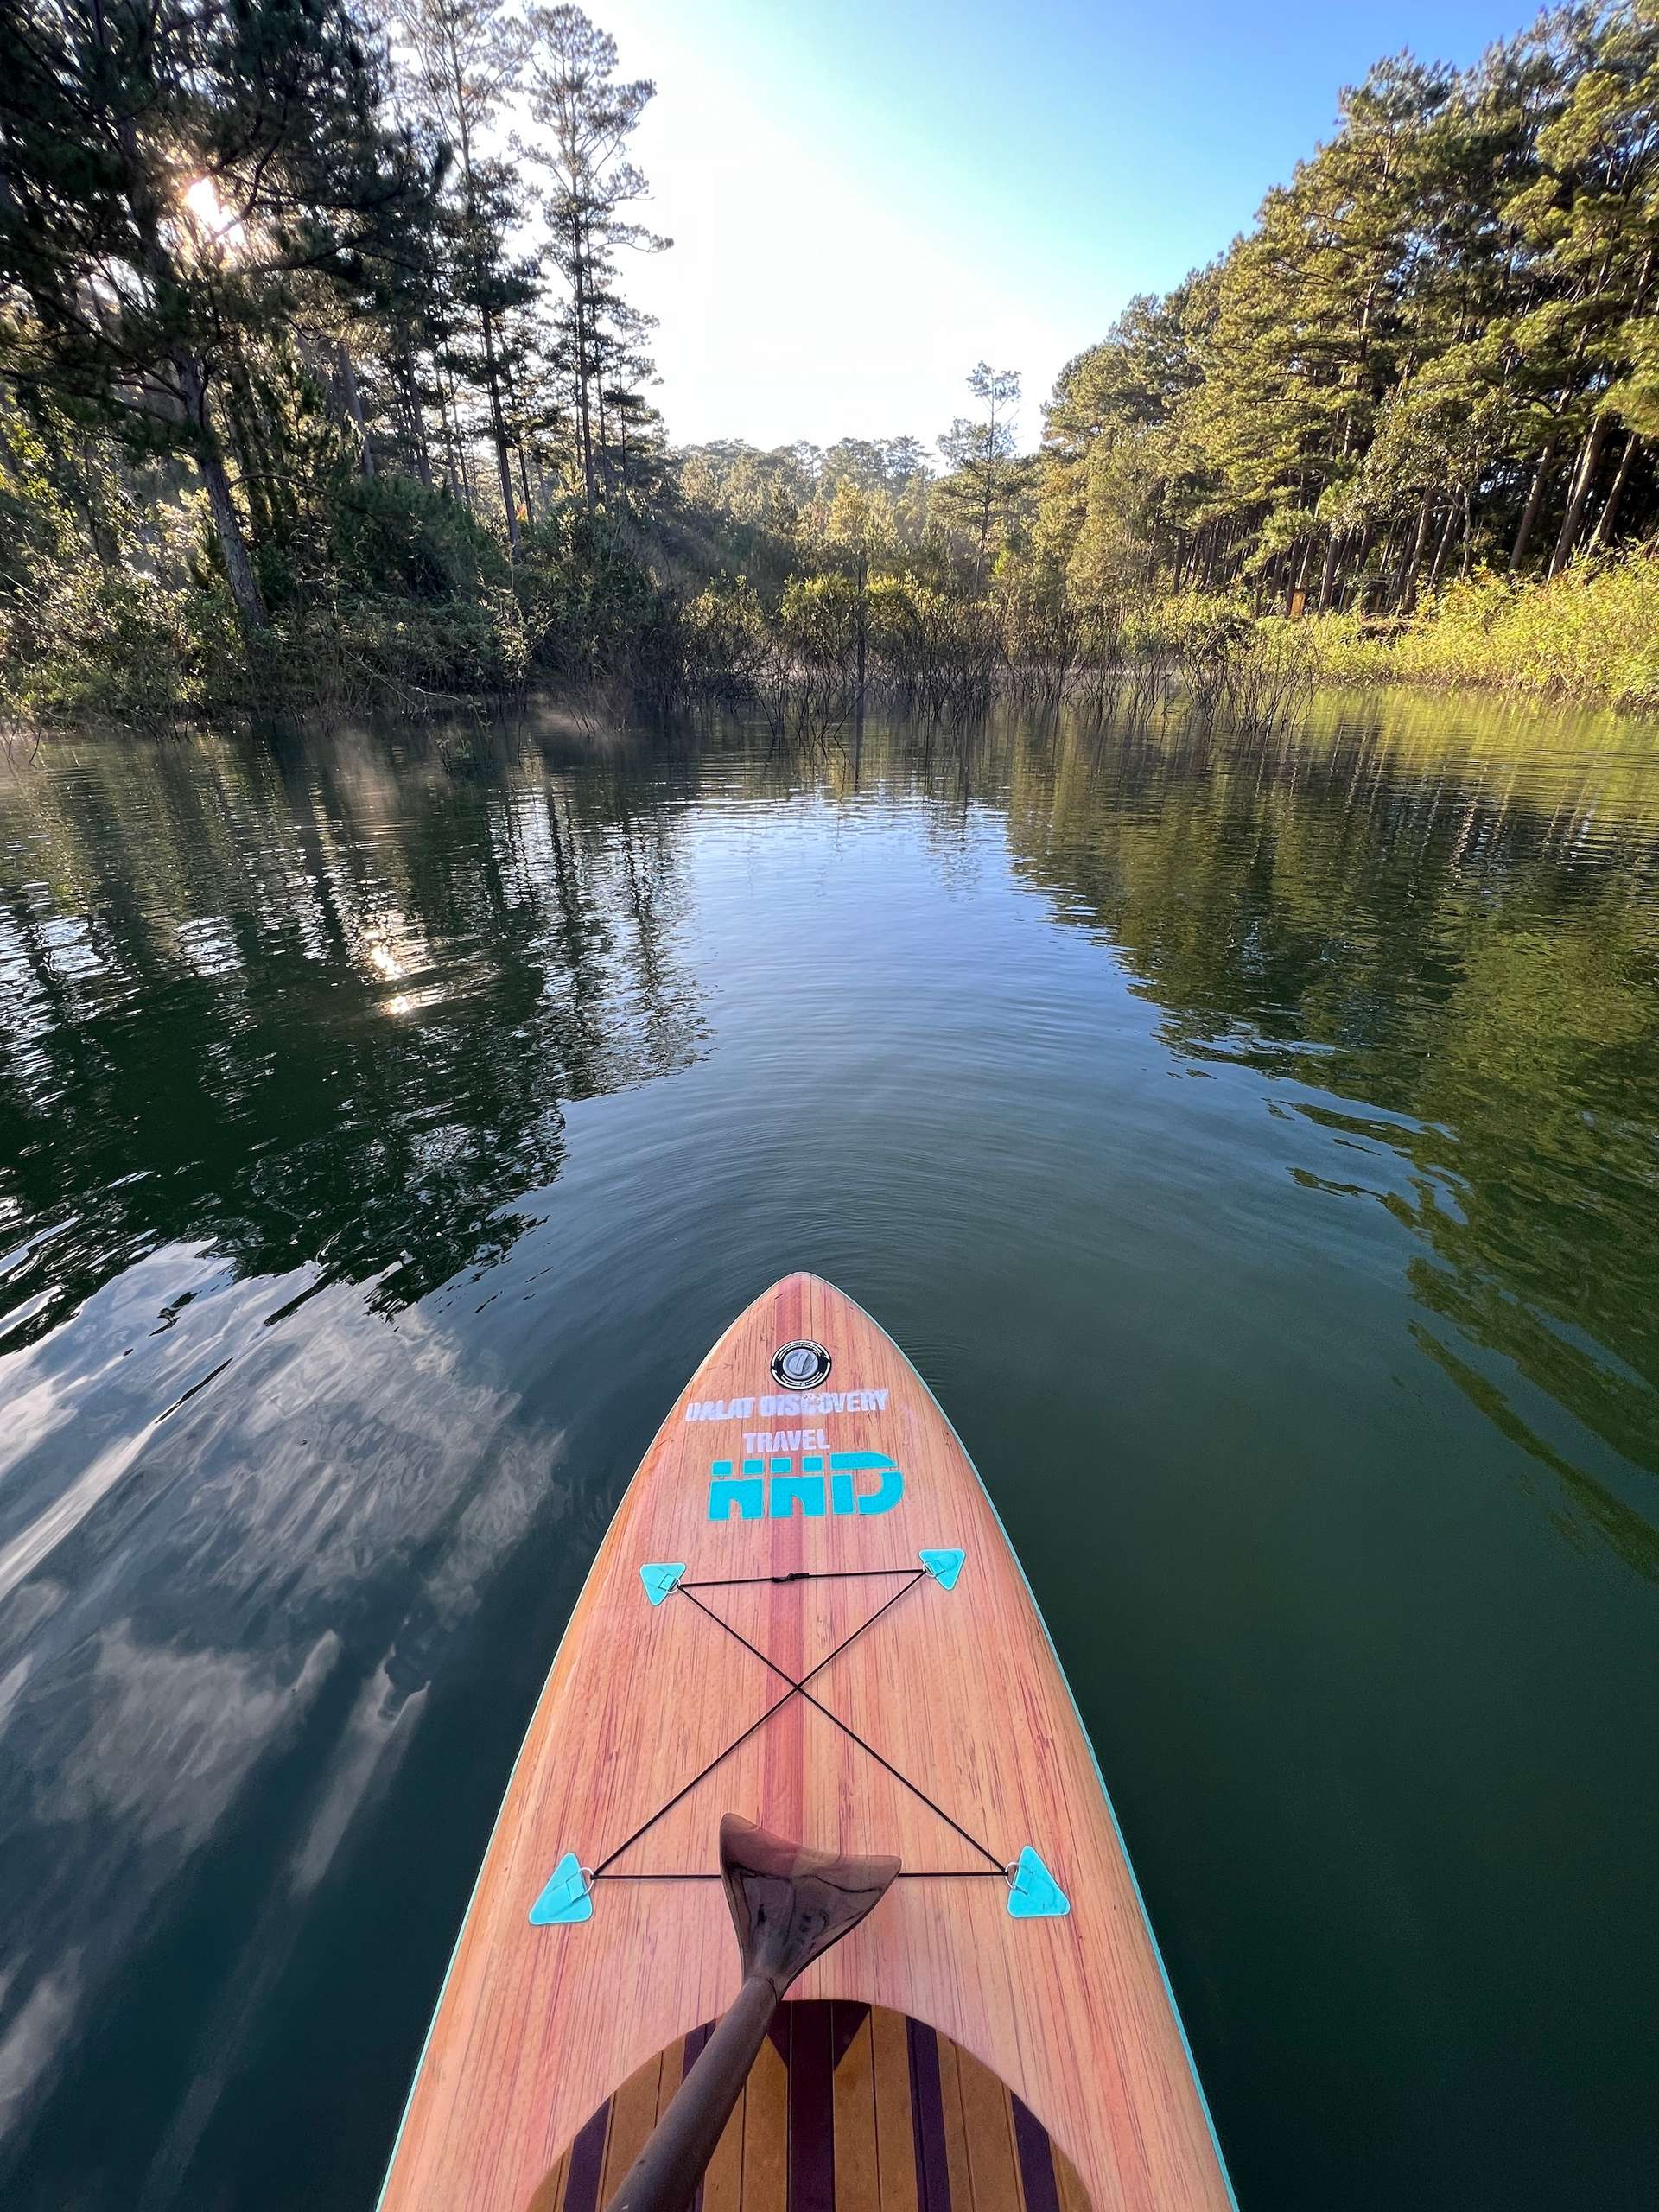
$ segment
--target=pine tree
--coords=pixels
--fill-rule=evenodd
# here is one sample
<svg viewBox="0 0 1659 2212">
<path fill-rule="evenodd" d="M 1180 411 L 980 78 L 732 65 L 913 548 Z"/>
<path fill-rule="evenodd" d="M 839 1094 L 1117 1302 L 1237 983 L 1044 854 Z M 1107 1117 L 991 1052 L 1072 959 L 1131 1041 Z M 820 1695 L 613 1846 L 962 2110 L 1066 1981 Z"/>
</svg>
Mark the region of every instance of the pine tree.
<svg viewBox="0 0 1659 2212">
<path fill-rule="evenodd" d="M 626 145 L 656 88 L 649 80 L 618 81 L 616 42 L 573 5 L 531 5 L 528 11 L 532 58 L 527 78 L 529 111 L 538 134 L 526 149 L 550 178 L 545 207 L 553 260 L 570 289 L 560 311 L 560 350 L 574 396 L 583 497 L 590 522 L 598 510 L 602 489 L 613 489 L 611 429 L 620 425 L 607 391 L 621 397 L 620 417 L 633 412 L 639 387 L 655 373 L 638 342 L 651 325 L 621 297 L 617 256 L 624 251 L 660 251 L 672 243 L 625 219 L 624 210 L 647 195 L 646 180 L 626 158 Z"/>
<path fill-rule="evenodd" d="M 512 167 L 486 151 L 489 130 L 518 89 L 528 43 L 526 27 L 504 0 L 388 0 L 406 70 L 418 95 L 442 124 L 454 152 L 456 194 L 448 221 L 451 297 L 460 311 L 450 321 L 444 364 L 484 392 L 509 549 L 516 557 L 519 536 L 512 469 L 512 444 L 501 327 L 505 316 L 535 296 L 534 265 L 511 255 L 507 240 L 523 213 Z M 461 337 L 465 322 L 478 334 L 476 355 Z"/>
<path fill-rule="evenodd" d="M 1017 370 L 995 371 L 982 359 L 968 375 L 968 386 L 984 410 L 977 416 L 957 416 L 938 440 L 939 449 L 951 473 L 940 487 L 942 508 L 959 515 L 973 537 L 975 581 L 983 583 L 994 521 L 1006 514 L 1014 484 L 1011 465 L 1016 447 L 1014 412 L 1020 400 L 1020 381 Z"/>
</svg>

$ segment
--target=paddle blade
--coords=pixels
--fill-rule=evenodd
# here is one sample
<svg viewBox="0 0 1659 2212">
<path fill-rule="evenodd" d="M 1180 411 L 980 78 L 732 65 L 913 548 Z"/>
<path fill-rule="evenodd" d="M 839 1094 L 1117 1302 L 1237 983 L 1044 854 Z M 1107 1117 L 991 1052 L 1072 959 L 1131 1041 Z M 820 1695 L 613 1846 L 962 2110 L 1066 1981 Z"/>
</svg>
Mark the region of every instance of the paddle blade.
<svg viewBox="0 0 1659 2212">
<path fill-rule="evenodd" d="M 880 1900 L 900 1870 L 899 1859 L 887 1856 L 859 1858 L 820 1853 L 788 1841 L 729 1813 L 720 1827 L 720 1860 L 746 1980 L 757 1975 L 769 1981 L 779 1998 L 807 1965 L 861 1923 Z"/>
</svg>

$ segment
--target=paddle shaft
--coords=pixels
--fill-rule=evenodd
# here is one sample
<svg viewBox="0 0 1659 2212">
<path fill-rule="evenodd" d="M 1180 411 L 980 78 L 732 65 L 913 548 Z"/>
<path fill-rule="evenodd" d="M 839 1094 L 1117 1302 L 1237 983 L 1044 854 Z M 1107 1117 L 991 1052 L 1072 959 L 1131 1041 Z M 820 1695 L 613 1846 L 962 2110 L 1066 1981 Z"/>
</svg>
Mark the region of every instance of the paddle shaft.
<svg viewBox="0 0 1659 2212">
<path fill-rule="evenodd" d="M 720 2021 L 607 2208 L 607 2212 L 684 2212 L 738 2100 L 780 2000 L 771 1977 L 756 1973 L 745 1980 L 734 2004 Z"/>
</svg>

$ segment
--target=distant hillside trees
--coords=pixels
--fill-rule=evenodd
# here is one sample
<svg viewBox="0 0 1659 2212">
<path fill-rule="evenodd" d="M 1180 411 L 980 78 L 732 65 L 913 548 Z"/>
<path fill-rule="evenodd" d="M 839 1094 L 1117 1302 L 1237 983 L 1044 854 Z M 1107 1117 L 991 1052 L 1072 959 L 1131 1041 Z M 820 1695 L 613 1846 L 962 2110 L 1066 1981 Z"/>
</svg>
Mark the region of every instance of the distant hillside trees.
<svg viewBox="0 0 1659 2212">
<path fill-rule="evenodd" d="M 1085 593 L 1135 575 L 1165 586 L 1243 585 L 1261 605 L 1409 610 L 1421 594 L 1479 561 L 1554 575 L 1573 555 L 1650 531 L 1657 505 L 1650 442 L 1659 429 L 1659 346 L 1654 318 L 1659 246 L 1659 14 L 1643 2 L 1558 8 L 1463 72 L 1395 56 L 1343 95 L 1338 134 L 1266 199 L 1253 230 L 1166 297 L 1134 300 L 1101 343 L 1067 365 L 1046 411 L 1042 525 Z"/>
</svg>

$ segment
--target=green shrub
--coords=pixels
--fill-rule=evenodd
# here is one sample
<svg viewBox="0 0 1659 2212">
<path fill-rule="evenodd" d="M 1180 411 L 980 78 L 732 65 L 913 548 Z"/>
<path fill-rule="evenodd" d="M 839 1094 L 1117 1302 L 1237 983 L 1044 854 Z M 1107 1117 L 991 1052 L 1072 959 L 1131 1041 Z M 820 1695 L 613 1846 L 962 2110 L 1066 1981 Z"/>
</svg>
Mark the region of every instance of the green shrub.
<svg viewBox="0 0 1659 2212">
<path fill-rule="evenodd" d="M 1480 572 L 1452 582 L 1412 620 L 1389 632 L 1350 616 L 1327 615 L 1308 622 L 1322 676 L 1332 680 L 1363 682 L 1386 680 L 1487 686 L 1535 694 L 1576 694 L 1599 696 L 1623 711 L 1659 711 L 1659 556 L 1639 550 L 1621 559 L 1575 563 L 1552 581 L 1516 582 L 1496 572 Z"/>
<path fill-rule="evenodd" d="M 714 703 L 738 704 L 748 696 L 760 678 L 773 647 L 771 629 L 758 594 L 745 575 L 722 577 L 708 585 L 684 606 L 681 640 L 682 662 L 689 696 Z"/>
<path fill-rule="evenodd" d="M 849 676 L 855 654 L 861 620 L 868 624 L 868 607 L 854 580 L 842 572 L 791 577 L 783 594 L 779 622 L 781 645 L 788 658 L 804 671 L 817 676 Z"/>
<path fill-rule="evenodd" d="M 551 676 L 578 684 L 603 683 L 626 674 L 638 640 L 658 616 L 660 593 L 639 558 L 620 530 L 602 520 L 590 521 L 580 505 L 571 503 L 524 531 L 516 579 L 517 596 L 525 626 L 529 656 L 536 667 Z"/>
<path fill-rule="evenodd" d="M 26 721 L 87 718 L 150 723 L 184 710 L 242 698 L 247 666 L 232 606 L 223 587 L 203 590 L 192 582 L 171 585 L 120 563 L 105 568 L 43 561 L 0 615 L 0 713 Z"/>
<path fill-rule="evenodd" d="M 412 479 L 383 474 L 371 480 L 353 470 L 338 487 L 333 508 L 333 549 L 340 588 L 402 596 L 422 601 L 454 601 L 474 597 L 488 587 L 504 588 L 511 582 L 511 569 L 498 542 L 466 507 L 445 493 L 429 490 Z"/>
</svg>

